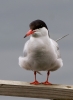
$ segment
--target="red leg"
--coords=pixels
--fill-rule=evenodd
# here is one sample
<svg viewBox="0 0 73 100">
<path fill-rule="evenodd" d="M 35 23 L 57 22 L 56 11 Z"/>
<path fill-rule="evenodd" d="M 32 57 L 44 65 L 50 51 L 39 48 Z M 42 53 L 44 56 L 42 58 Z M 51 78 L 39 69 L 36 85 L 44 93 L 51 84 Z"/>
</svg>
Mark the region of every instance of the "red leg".
<svg viewBox="0 0 73 100">
<path fill-rule="evenodd" d="M 40 84 L 36 79 L 36 71 L 34 71 L 35 79 L 35 81 L 30 83 L 31 84 L 37 85 Z"/>
<path fill-rule="evenodd" d="M 48 81 L 48 77 L 49 79 L 50 72 L 48 70 L 47 75 L 47 80 L 41 84 L 48 85 L 53 85 L 49 82 Z"/>
</svg>

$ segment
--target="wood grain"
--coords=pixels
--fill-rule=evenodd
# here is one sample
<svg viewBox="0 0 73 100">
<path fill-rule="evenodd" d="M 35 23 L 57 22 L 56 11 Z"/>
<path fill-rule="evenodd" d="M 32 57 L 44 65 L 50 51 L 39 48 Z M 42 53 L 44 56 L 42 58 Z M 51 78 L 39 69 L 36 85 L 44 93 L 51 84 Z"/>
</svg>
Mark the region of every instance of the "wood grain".
<svg viewBox="0 0 73 100">
<path fill-rule="evenodd" d="M 46 86 L 41 84 L 39 85 L 30 85 L 30 84 L 26 82 L 14 81 L 0 80 L 0 95 L 9 96 L 14 96 L 23 97 L 38 98 L 48 99 L 59 100 L 73 100 L 73 85 L 68 85 L 70 86 L 65 85 L 61 85 L 55 84 L 48 86 L 49 85 Z"/>
</svg>

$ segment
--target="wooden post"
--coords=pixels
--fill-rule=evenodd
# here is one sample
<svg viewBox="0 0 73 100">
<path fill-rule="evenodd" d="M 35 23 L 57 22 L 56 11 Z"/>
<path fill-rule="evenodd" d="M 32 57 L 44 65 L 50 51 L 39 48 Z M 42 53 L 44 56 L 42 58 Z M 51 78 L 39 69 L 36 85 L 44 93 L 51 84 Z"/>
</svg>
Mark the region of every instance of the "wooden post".
<svg viewBox="0 0 73 100">
<path fill-rule="evenodd" d="M 30 84 L 26 82 L 14 81 L 0 80 L 0 95 L 9 96 L 13 96 L 24 97 L 39 98 L 47 99 L 60 100 L 73 100 L 73 85 L 68 85 L 70 86 L 64 85 L 60 85 L 56 84 L 52 85 L 48 86 L 50 85 L 41 85 L 43 84 L 37 85 L 30 85 Z"/>
</svg>

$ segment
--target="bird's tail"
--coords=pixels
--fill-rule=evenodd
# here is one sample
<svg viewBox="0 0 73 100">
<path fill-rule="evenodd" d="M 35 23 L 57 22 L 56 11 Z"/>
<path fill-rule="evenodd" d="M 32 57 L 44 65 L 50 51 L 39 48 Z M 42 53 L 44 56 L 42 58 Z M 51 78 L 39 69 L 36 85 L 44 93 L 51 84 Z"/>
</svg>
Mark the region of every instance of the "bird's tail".
<svg viewBox="0 0 73 100">
<path fill-rule="evenodd" d="M 68 33 L 67 35 L 65 35 L 62 37 L 56 40 L 56 42 L 57 42 L 63 38 L 69 35 Z"/>
<path fill-rule="evenodd" d="M 39 71 L 35 71 L 39 74 L 42 75 Z"/>
<path fill-rule="evenodd" d="M 39 71 L 35 71 L 39 74 L 42 75 Z M 32 71 L 33 71 L 33 70 L 32 69 Z"/>
</svg>

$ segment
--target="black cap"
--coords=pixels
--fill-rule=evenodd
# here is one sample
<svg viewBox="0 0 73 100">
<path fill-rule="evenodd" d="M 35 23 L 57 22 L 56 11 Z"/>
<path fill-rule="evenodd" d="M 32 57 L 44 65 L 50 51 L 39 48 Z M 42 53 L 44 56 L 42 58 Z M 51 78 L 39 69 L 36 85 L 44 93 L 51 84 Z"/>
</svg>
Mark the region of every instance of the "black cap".
<svg viewBox="0 0 73 100">
<path fill-rule="evenodd" d="M 48 28 L 45 22 L 39 19 L 32 21 L 29 26 L 31 30 L 32 29 L 33 30 L 38 29 L 44 27 L 48 30 L 48 33 L 49 37 L 50 37 Z"/>
<path fill-rule="evenodd" d="M 37 19 L 39 20 L 35 20 L 31 22 L 29 26 L 31 27 L 29 28 L 33 30 L 38 29 L 44 27 L 48 30 L 48 28 L 44 21 Z"/>
</svg>

